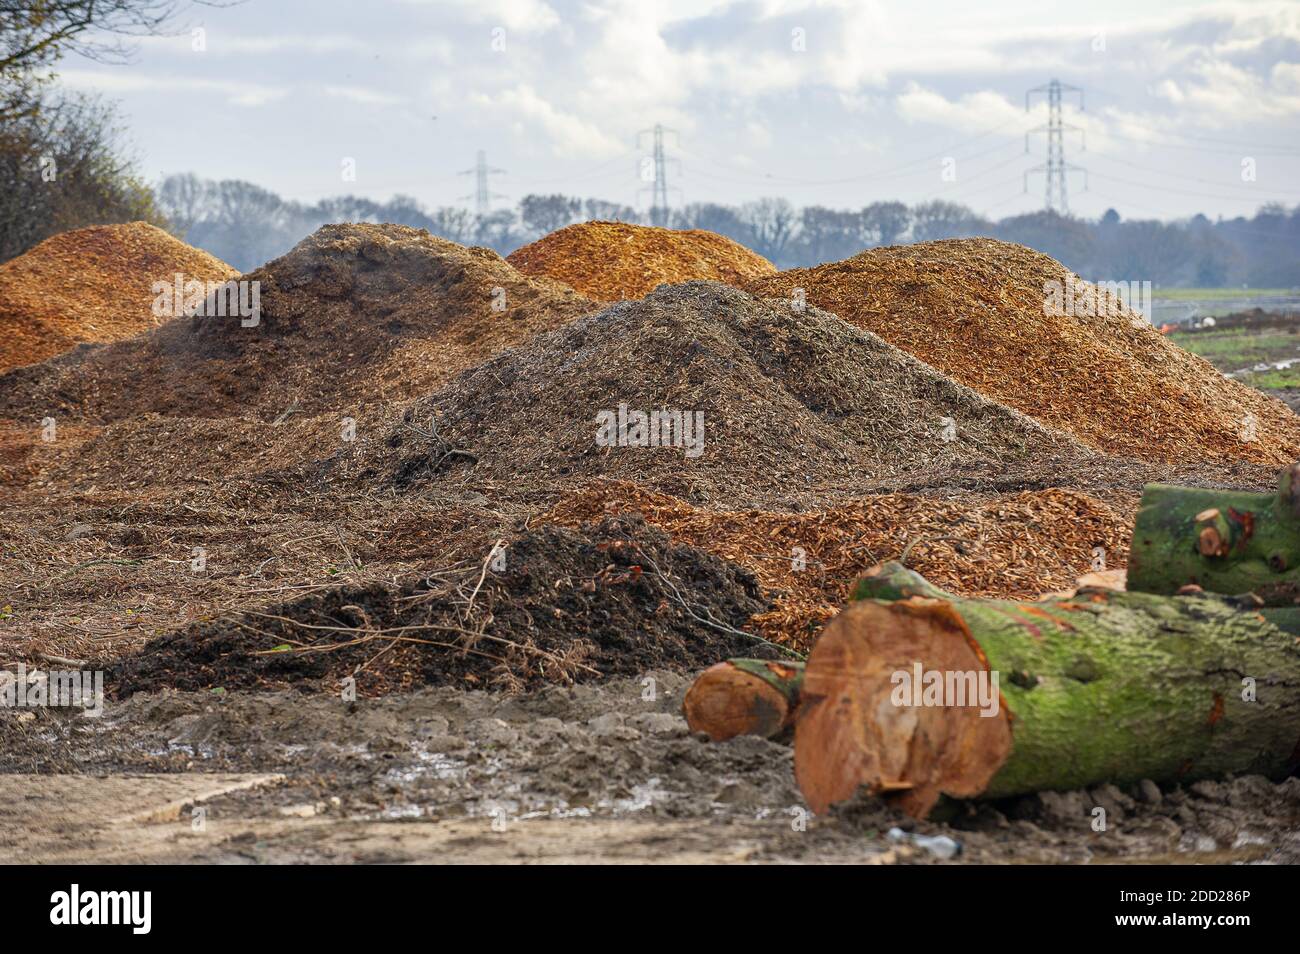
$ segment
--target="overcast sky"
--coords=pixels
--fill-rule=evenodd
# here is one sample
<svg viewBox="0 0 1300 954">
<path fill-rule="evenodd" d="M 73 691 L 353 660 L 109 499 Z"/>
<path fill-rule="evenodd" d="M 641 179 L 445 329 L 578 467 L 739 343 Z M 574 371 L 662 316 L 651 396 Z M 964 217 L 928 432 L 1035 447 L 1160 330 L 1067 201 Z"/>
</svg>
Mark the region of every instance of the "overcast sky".
<svg viewBox="0 0 1300 954">
<path fill-rule="evenodd" d="M 64 83 L 118 100 L 142 169 L 151 178 L 188 170 L 209 178 L 242 178 L 303 201 L 349 192 L 380 199 L 405 192 L 430 205 L 466 204 L 476 149 L 486 150 L 503 206 L 531 192 L 560 192 L 646 206 L 639 166 L 650 141 L 637 133 L 659 122 L 677 132 L 668 138 L 670 201 L 740 201 L 777 194 L 796 203 L 852 208 L 877 200 L 948 198 L 996 217 L 1043 207 L 1044 178 L 1023 173 L 1043 160 L 1045 137 L 1024 133 L 1047 119 L 1041 96 L 1026 113 L 1024 91 L 1056 78 L 1084 89 L 1084 111 L 1070 95 L 1066 119 L 1084 130 L 1066 138 L 1067 159 L 1089 170 L 1069 178 L 1071 211 L 1092 217 L 1113 206 L 1127 218 L 1249 214 L 1266 201 L 1300 204 L 1300 3 L 1268 0 L 1206 3 L 1177 0 L 1096 0 L 1056 4 L 1039 0 L 585 0 L 248 0 L 227 9 L 193 9 L 173 37 L 146 38 L 125 66 L 70 59 L 61 64 Z M 344 159 L 355 160 L 356 181 L 344 181 Z"/>
</svg>

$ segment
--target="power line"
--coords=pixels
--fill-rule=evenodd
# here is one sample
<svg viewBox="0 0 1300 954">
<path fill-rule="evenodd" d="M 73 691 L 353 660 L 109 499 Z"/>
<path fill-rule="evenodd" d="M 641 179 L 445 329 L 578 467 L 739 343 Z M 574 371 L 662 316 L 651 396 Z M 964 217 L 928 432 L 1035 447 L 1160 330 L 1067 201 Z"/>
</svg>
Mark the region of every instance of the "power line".
<svg viewBox="0 0 1300 954">
<path fill-rule="evenodd" d="M 729 176 L 710 176 L 723 181 L 733 181 L 736 175 L 749 177 L 755 180 L 774 184 L 815 187 L 841 185 L 865 181 L 880 181 L 905 178 L 926 173 L 926 162 L 950 157 L 966 146 L 992 133 L 1002 130 L 1019 121 L 1011 120 L 955 143 L 944 150 L 924 156 L 917 156 L 898 165 L 845 177 L 830 179 L 812 179 L 771 174 L 760 174 L 747 170 L 740 170 L 715 160 L 705 160 L 720 168 L 728 170 Z M 1010 143 L 1004 142 L 967 156 L 956 157 L 966 162 L 1006 148 Z"/>
<path fill-rule="evenodd" d="M 955 196 L 961 199 L 997 188 L 1012 182 L 1020 181 L 1021 176 L 1015 176 L 1010 179 L 1005 179 L 973 189 L 966 188 L 968 183 L 1021 160 L 1019 154 L 1008 159 L 991 165 L 972 173 L 963 175 L 958 182 L 923 197 L 920 201 L 928 201 Z"/>
<path fill-rule="evenodd" d="M 616 163 L 620 163 L 633 154 L 634 150 L 628 150 L 610 159 L 584 170 L 579 170 L 565 175 L 536 178 L 512 178 L 513 183 L 537 185 L 538 184 L 571 183 L 595 177 L 607 176 L 616 171 L 625 176 L 626 170 L 616 170 L 612 168 Z"/>
<path fill-rule="evenodd" d="M 1078 93 L 1081 111 L 1083 107 L 1083 89 L 1052 79 L 1048 84 L 1026 91 L 1026 112 L 1029 111 L 1031 99 L 1035 93 L 1046 93 L 1049 109 L 1049 120 L 1047 124 L 1028 131 L 1025 140 L 1025 152 L 1029 152 L 1029 136 L 1036 132 L 1045 132 L 1047 136 L 1047 157 L 1045 162 L 1026 171 L 1024 175 L 1025 191 L 1028 191 L 1028 176 L 1034 172 L 1045 172 L 1045 210 L 1069 215 L 1068 202 L 1067 176 L 1069 171 L 1079 171 L 1085 174 L 1085 191 L 1087 187 L 1087 169 L 1065 162 L 1064 136 L 1065 130 L 1083 132 L 1079 127 L 1062 122 L 1062 96 L 1067 93 Z"/>
<path fill-rule="evenodd" d="M 1093 173 L 1099 178 L 1145 189 L 1190 196 L 1197 198 L 1225 201 L 1252 202 L 1251 201 L 1259 202 L 1267 196 L 1252 197 L 1244 194 L 1230 195 L 1216 194 L 1145 183 L 1101 173 Z"/>
<path fill-rule="evenodd" d="M 474 168 L 461 171 L 458 175 L 475 175 L 476 187 L 473 197 L 477 216 L 484 217 L 490 212 L 490 202 L 492 198 L 508 198 L 503 194 L 491 192 L 489 186 L 489 174 L 504 174 L 505 170 L 489 166 L 486 159 L 486 154 L 484 150 L 478 150 L 476 156 L 476 163 Z M 462 201 L 467 200 L 472 197 L 468 195 L 460 197 Z"/>
<path fill-rule="evenodd" d="M 651 191 L 652 195 L 650 211 L 652 224 L 667 224 L 669 207 L 668 198 L 667 165 L 669 161 L 677 162 L 666 157 L 664 146 L 664 133 L 671 135 L 680 142 L 676 131 L 657 124 L 651 129 L 640 131 L 637 135 L 637 147 L 641 147 L 642 137 L 648 135 L 653 136 L 652 155 L 642 159 L 642 181 L 651 181 L 651 185 L 639 192 Z"/>
<path fill-rule="evenodd" d="M 1155 139 L 1130 136 L 1107 129 L 1103 132 L 1106 137 L 1153 147 L 1187 150 L 1199 153 L 1209 153 L 1241 156 L 1245 154 L 1286 157 L 1300 156 L 1300 149 L 1281 150 L 1270 147 L 1257 147 L 1242 145 L 1236 148 L 1216 148 L 1190 143 L 1173 142 L 1163 139 Z M 1169 134 L 1177 136 L 1182 134 Z"/>
<path fill-rule="evenodd" d="M 1300 198 L 1300 192 L 1291 192 L 1276 190 L 1257 189 L 1254 185 L 1246 183 L 1224 182 L 1206 178 L 1186 175 L 1162 169 L 1154 169 L 1144 165 L 1104 154 L 1095 154 L 1105 161 L 1112 162 L 1163 177 L 1173 178 L 1212 186 L 1224 189 L 1242 189 L 1256 194 L 1275 195 L 1293 198 Z"/>
<path fill-rule="evenodd" d="M 1283 154 L 1300 154 L 1300 149 L 1294 145 L 1287 145 L 1268 143 L 1248 142 L 1237 139 L 1197 135 L 1190 133 L 1161 131 L 1161 133 L 1179 138 L 1226 145 L 1234 147 L 1230 152 L 1239 153 L 1243 148 L 1256 152 L 1275 150 Z M 1089 82 L 1089 89 L 1093 94 L 1100 93 L 1105 97 L 1113 100 L 1120 104 L 1126 104 L 1136 107 L 1130 100 L 1107 89 L 1096 86 L 1094 82 Z M 1184 148 L 1198 148 L 1172 143 L 1164 143 L 1167 145 Z M 1149 141 L 1130 137 L 1134 142 L 1147 142 Z"/>
</svg>

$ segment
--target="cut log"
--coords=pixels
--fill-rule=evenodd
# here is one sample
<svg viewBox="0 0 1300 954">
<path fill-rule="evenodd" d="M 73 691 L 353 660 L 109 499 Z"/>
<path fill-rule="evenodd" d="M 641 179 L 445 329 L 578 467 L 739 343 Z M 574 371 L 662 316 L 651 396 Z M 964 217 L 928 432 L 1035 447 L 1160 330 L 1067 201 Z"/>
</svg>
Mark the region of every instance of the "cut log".
<svg viewBox="0 0 1300 954">
<path fill-rule="evenodd" d="M 804 664 L 747 659 L 732 659 L 717 664 L 704 671 L 688 690 L 683 702 L 683 711 L 691 731 L 707 733 L 713 741 L 722 741 L 740 735 L 753 735 L 770 738 L 780 735 L 792 725 L 804 672 Z"/>
<path fill-rule="evenodd" d="M 910 814 L 923 818 L 941 796 L 998 798 L 1049 789 L 1071 789 L 1105 783 L 1182 782 L 1237 773 L 1284 777 L 1297 765 L 1300 737 L 1300 646 L 1295 636 L 1227 598 L 1203 595 L 1171 597 L 1084 587 L 1071 597 L 1030 603 L 962 599 L 932 588 L 932 596 L 870 598 L 851 604 L 828 624 L 807 661 L 795 734 L 795 771 L 800 788 L 814 812 L 851 797 L 860 788 L 888 795 Z M 865 594 L 907 593 L 926 581 L 898 564 L 886 564 L 855 588 Z"/>
<path fill-rule="evenodd" d="M 1231 594 L 1256 593 L 1267 606 L 1295 605 L 1300 597 L 1300 463 L 1284 469 L 1275 495 L 1153 484 L 1145 488 L 1135 525 L 1128 565 L 1127 588 L 1150 593 L 1171 594 L 1192 583 L 1210 592 Z"/>
</svg>

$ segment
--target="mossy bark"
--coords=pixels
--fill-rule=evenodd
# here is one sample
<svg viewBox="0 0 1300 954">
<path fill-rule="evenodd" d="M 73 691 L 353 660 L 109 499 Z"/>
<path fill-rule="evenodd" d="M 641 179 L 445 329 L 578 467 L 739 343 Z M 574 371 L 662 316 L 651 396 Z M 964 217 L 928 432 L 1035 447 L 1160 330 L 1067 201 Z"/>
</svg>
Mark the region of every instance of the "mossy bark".
<svg viewBox="0 0 1300 954">
<path fill-rule="evenodd" d="M 1145 489 L 1136 522 L 1128 563 L 1127 586 L 1130 590 L 1170 595 L 1186 585 L 1197 585 L 1210 592 L 1230 594 L 1254 593 L 1270 606 L 1294 605 L 1300 601 L 1300 503 L 1297 464 L 1283 470 L 1276 495 L 1152 484 Z"/>
<path fill-rule="evenodd" d="M 796 730 L 796 767 L 813 808 L 848 795 L 860 784 L 883 791 L 904 791 L 905 808 L 923 816 L 941 795 L 993 797 L 1134 781 L 1181 782 L 1245 772 L 1281 778 L 1295 768 L 1300 740 L 1300 647 L 1296 638 L 1257 613 L 1214 595 L 1173 596 L 1083 588 L 1071 597 L 1030 603 L 960 599 L 930 587 L 927 596 L 898 598 L 926 581 L 897 564 L 888 564 L 854 589 L 866 599 L 849 607 L 827 627 L 807 662 L 802 706 Z M 867 677 L 860 662 L 885 653 L 896 665 L 908 665 L 910 655 L 926 669 L 950 666 L 960 645 L 972 646 L 979 665 L 996 674 L 1011 738 L 1010 750 L 1000 754 L 989 727 L 967 720 L 943 747 L 975 747 L 985 757 L 935 769 L 915 749 L 950 729 L 942 723 L 959 718 L 955 710 L 925 710 L 909 715 L 908 736 L 894 739 L 876 727 L 866 733 L 839 725 L 842 717 L 818 718 L 815 708 L 827 705 L 853 718 L 887 721 L 896 717 L 882 703 L 858 704 L 859 699 L 882 699 L 878 671 Z M 876 763 L 906 766 L 906 777 L 871 777 Z M 858 757 L 862 745 L 900 748 L 895 757 Z M 824 758 L 833 751 L 842 771 Z M 977 730 L 993 741 L 974 739 Z"/>
</svg>

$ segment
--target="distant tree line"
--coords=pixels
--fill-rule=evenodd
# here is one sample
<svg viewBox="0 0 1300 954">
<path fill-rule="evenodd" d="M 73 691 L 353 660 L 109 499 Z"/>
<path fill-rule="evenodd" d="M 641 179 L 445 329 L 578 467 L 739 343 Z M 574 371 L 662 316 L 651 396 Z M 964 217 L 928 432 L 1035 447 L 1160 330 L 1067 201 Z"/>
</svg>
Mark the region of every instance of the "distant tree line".
<svg viewBox="0 0 1300 954">
<path fill-rule="evenodd" d="M 909 206 L 899 202 L 877 202 L 856 210 L 809 206 L 798 209 L 782 198 L 766 198 L 736 206 L 702 202 L 648 214 L 618 203 L 559 195 L 526 195 L 515 208 L 495 210 L 481 218 L 458 206 L 427 209 L 410 196 L 396 196 L 385 203 L 347 195 L 308 204 L 287 200 L 253 184 L 235 180 L 215 182 L 189 174 L 167 177 L 157 189 L 157 203 L 180 236 L 245 271 L 281 254 L 323 224 L 334 222 L 390 222 L 414 226 L 463 244 L 488 246 L 502 254 L 575 221 L 601 219 L 709 230 L 731 237 L 786 269 L 842 259 L 874 246 L 980 235 L 1024 244 L 1057 258 L 1086 279 L 1153 282 L 1162 286 L 1220 287 L 1247 284 L 1256 287 L 1300 287 L 1300 206 L 1265 205 L 1251 218 L 1212 221 L 1201 214 L 1183 221 L 1124 220 L 1112 209 L 1095 222 L 1041 211 L 989 221 L 959 203 L 933 201 Z"/>
<path fill-rule="evenodd" d="M 1300 287 L 1300 209 L 1265 204 L 1254 216 L 1212 221 L 1201 214 L 1182 221 L 1124 220 L 1112 209 L 1095 222 L 1040 212 L 989 221 L 960 204 L 936 200 L 909 206 L 897 201 L 873 203 L 859 209 L 797 208 L 782 198 L 765 198 L 735 206 L 703 202 L 645 214 L 619 203 L 557 195 L 527 195 L 516 207 L 478 216 L 456 206 L 429 210 L 409 196 L 396 196 L 384 203 L 346 195 L 310 204 L 290 201 L 249 182 L 203 180 L 192 174 L 170 176 L 154 190 L 145 185 L 124 152 L 112 104 L 59 90 L 56 84 L 56 64 L 70 51 L 105 62 L 122 62 L 136 37 L 162 31 L 191 0 L 0 0 L 0 262 L 16 256 L 51 234 L 88 225 L 141 219 L 170 227 L 183 238 L 246 271 L 281 254 L 324 223 L 346 221 L 394 222 L 419 227 L 461 243 L 488 246 L 503 254 L 550 231 L 581 220 L 605 219 L 711 230 L 733 238 L 785 268 L 845 258 L 872 246 L 983 234 L 1031 246 L 1061 260 L 1084 278 L 1119 281 L 1148 280 L 1166 286 Z M 234 0 L 201 0 L 207 6 Z"/>
</svg>

